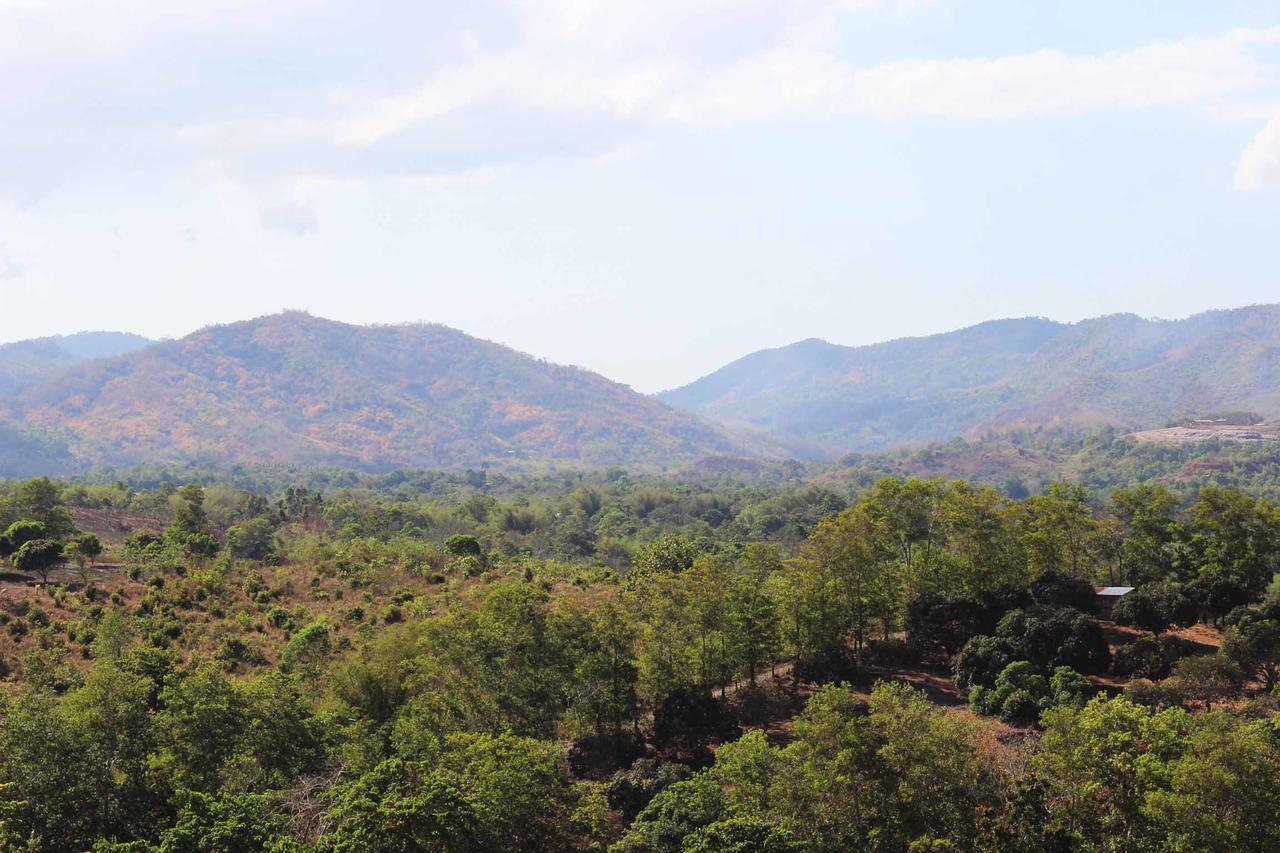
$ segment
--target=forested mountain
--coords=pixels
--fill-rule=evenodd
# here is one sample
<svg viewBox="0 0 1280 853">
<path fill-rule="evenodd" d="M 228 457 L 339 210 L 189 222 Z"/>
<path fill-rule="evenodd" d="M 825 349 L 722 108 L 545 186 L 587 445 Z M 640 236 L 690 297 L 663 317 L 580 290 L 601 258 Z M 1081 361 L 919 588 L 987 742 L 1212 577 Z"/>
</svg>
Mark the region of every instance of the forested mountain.
<svg viewBox="0 0 1280 853">
<path fill-rule="evenodd" d="M 86 360 L 122 355 L 139 350 L 152 343 L 150 339 L 130 333 L 99 331 L 41 338 L 0 345 L 0 396 L 7 395 L 48 377 L 70 366 Z"/>
<path fill-rule="evenodd" d="M 1114 315 L 1067 325 L 1036 318 L 994 321 L 949 333 L 849 348 L 814 339 L 749 355 L 693 383 L 660 395 L 669 404 L 712 417 L 733 428 L 761 431 L 800 454 L 825 455 L 890 448 L 1013 426 L 1067 425 L 1130 428 L 1162 425 L 1166 420 L 1218 409 L 1249 409 L 1269 417 L 1280 415 L 1280 305 L 1203 313 L 1181 321 L 1146 320 L 1132 315 Z"/>
<path fill-rule="evenodd" d="M 652 468 L 685 463 L 710 454 L 746 453 L 753 450 L 712 425 L 583 369 L 554 365 L 438 325 L 352 326 L 294 312 L 204 330 L 132 353 L 73 366 L 9 396 L 0 405 L 0 417 L 25 431 L 66 441 L 76 465 L 117 465 L 176 460 L 203 462 L 320 464 L 379 470 L 400 465 L 445 466 L 507 460 L 558 461 L 586 466 L 621 464 Z"/>
</svg>

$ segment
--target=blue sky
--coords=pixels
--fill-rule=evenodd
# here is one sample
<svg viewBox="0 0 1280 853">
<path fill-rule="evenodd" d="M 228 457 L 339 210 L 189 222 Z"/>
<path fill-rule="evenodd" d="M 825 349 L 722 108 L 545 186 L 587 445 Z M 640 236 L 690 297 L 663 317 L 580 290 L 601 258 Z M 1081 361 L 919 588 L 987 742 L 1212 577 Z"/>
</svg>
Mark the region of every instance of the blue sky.
<svg viewBox="0 0 1280 853">
<path fill-rule="evenodd" d="M 1210 308 L 1280 300 L 1280 8 L 1273 2 L 981 2 L 913 0 L 519 0 L 505 3 L 192 0 L 182 3 L 0 0 L 0 341 L 98 327 L 166 336 L 293 307 L 352 322 L 439 321 L 555 361 L 583 365 L 648 392 L 684 383 L 752 350 L 817 336 L 848 345 L 940 331 L 996 317 L 1039 315 L 1067 321 L 1119 311 L 1174 318 Z"/>
</svg>

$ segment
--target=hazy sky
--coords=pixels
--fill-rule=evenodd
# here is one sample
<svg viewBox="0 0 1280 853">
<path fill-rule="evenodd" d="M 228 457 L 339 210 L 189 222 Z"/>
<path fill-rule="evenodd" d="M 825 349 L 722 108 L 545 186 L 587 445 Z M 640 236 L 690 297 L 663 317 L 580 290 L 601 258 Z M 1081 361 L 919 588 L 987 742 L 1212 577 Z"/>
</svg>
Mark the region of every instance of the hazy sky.
<svg viewBox="0 0 1280 853">
<path fill-rule="evenodd" d="M 1225 0 L 974 2 L 963 0 L 552 0 L 412 2 L 293 0 L 0 0 L 0 341 L 100 327 L 164 336 L 293 307 L 351 322 L 439 321 L 552 360 L 586 366 L 648 392 L 683 383 L 749 351 L 817 335 L 847 345 L 939 331 L 999 316 L 1042 315 L 1068 320 L 1120 311 L 1168 317 L 1280 298 L 1280 3 Z"/>
</svg>

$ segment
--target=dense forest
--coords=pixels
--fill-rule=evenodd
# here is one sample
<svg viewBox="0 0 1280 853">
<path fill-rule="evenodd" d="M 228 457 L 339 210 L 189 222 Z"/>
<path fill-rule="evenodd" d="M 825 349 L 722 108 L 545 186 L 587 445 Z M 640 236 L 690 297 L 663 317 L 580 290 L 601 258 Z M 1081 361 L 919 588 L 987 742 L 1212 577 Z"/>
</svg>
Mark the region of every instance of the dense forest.
<svg viewBox="0 0 1280 853">
<path fill-rule="evenodd" d="M 1058 481 L 1031 495 L 955 480 L 886 477 L 868 483 L 784 476 L 693 482 L 608 472 L 512 478 L 481 472 L 326 476 L 329 483 L 272 484 L 282 472 L 260 472 L 254 489 L 223 481 L 21 481 L 0 485 L 0 551 L 11 564 L 0 589 L 0 849 L 129 851 L 372 850 L 1273 850 L 1280 844 L 1280 506 L 1238 490 L 1205 484 L 1193 493 L 1147 484 L 1099 490 Z M 1095 584 L 1137 587 L 1105 613 L 1097 610 Z"/>
</svg>

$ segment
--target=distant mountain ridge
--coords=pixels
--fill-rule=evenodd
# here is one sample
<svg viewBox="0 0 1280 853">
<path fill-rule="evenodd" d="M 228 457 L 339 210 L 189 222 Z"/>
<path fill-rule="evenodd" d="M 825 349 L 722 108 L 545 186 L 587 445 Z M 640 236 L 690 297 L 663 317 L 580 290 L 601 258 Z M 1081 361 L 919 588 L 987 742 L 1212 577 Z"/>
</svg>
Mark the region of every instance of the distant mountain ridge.
<svg viewBox="0 0 1280 853">
<path fill-rule="evenodd" d="M 66 448 L 64 467 L 127 466 L 145 462 L 320 465 L 380 470 L 401 466 L 440 467 L 521 460 L 591 466 L 623 465 L 656 468 L 685 464 L 709 455 L 754 455 L 766 447 L 732 437 L 719 427 L 583 369 L 555 365 L 439 325 L 355 326 L 291 312 L 202 330 L 185 337 L 113 357 L 76 363 L 0 399 L 0 463 L 8 444 L 39 439 L 39 447 Z"/>
<path fill-rule="evenodd" d="M 1209 312 L 1173 322 L 1121 314 L 1068 324 L 1040 318 L 996 320 L 948 333 L 851 348 L 816 339 L 750 354 L 689 385 L 650 398 L 584 369 L 559 366 L 439 325 L 354 326 L 293 312 L 204 329 L 183 338 L 159 343 L 124 333 L 89 333 L 0 345 L 0 476 L 74 472 L 147 463 L 317 466 L 379 470 L 401 467 L 517 466 L 626 467 L 653 470 L 736 469 L 748 458 L 830 458 L 1038 426 L 1151 428 L 1186 416 L 1245 409 L 1280 421 L 1280 305 Z"/>
<path fill-rule="evenodd" d="M 0 345 L 0 396 L 6 396 L 82 361 L 125 354 L 139 350 L 155 342 L 140 335 L 122 332 L 104 331 L 87 331 L 73 334 L 32 339 Z"/>
<path fill-rule="evenodd" d="M 1148 320 L 1122 313 L 1067 325 L 1041 318 L 998 320 L 947 333 L 849 348 L 814 339 L 750 354 L 690 384 L 658 395 L 671 405 L 710 417 L 732 428 L 766 436 L 801 455 L 832 456 L 853 451 L 874 451 L 1016 426 L 1066 425 L 1135 428 L 1162 425 L 1165 420 L 1209 410 L 1248 409 L 1280 417 L 1280 304 L 1202 313 L 1179 321 Z"/>
</svg>

